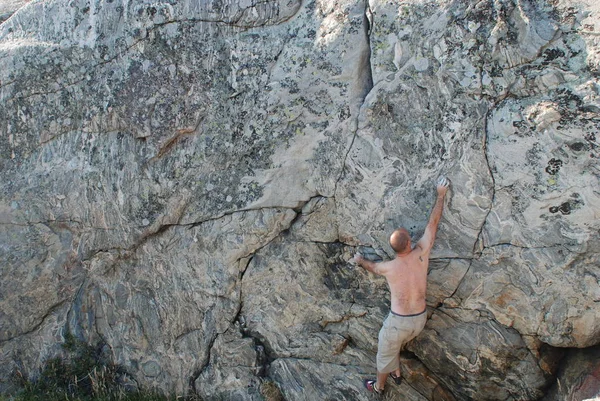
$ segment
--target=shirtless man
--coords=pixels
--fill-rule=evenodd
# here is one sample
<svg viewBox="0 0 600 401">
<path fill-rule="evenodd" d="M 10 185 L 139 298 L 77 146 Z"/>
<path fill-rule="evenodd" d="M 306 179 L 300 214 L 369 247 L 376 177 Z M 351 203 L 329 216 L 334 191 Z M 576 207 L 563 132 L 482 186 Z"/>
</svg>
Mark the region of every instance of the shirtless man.
<svg viewBox="0 0 600 401">
<path fill-rule="evenodd" d="M 367 270 L 371 272 L 385 277 L 389 286 L 391 295 L 391 311 L 384 322 L 379 334 L 377 358 L 377 380 L 366 380 L 364 384 L 368 390 L 378 393 L 383 393 L 388 375 L 392 376 L 397 385 L 401 382 L 401 374 L 399 363 L 399 353 L 402 347 L 420 333 L 425 325 L 427 319 L 426 308 L 426 284 L 430 252 L 432 248 L 443 209 L 443 202 L 449 186 L 449 181 L 443 177 L 439 177 L 437 184 L 437 199 L 431 214 L 423 236 L 413 249 L 408 231 L 404 228 L 399 228 L 392 233 L 389 240 L 392 248 L 396 253 L 395 259 L 386 262 L 376 263 L 366 260 L 358 252 L 354 257 L 354 261 Z"/>
</svg>

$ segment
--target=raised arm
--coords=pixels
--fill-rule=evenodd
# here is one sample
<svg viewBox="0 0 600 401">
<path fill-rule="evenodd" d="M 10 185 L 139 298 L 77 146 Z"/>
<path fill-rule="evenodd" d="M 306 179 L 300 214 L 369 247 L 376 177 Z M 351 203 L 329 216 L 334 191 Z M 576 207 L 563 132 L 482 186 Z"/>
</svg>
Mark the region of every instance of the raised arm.
<svg viewBox="0 0 600 401">
<path fill-rule="evenodd" d="M 444 177 L 440 177 L 437 182 L 437 198 L 433 209 L 430 215 L 429 220 L 422 238 L 417 242 L 417 246 L 421 248 L 426 252 L 430 251 L 433 245 L 436 236 L 438 225 L 442 215 L 444 200 L 446 194 L 450 183 L 448 179 Z"/>
</svg>

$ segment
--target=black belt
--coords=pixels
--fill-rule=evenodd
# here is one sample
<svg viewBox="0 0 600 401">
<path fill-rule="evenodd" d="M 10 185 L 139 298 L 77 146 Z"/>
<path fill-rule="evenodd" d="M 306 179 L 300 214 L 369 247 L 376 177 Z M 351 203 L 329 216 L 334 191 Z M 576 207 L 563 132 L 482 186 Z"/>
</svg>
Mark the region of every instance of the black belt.
<svg viewBox="0 0 600 401">
<path fill-rule="evenodd" d="M 426 309 L 419 313 L 405 315 L 403 314 L 399 314 L 391 310 L 390 309 L 391 314 L 396 315 L 394 316 L 405 317 L 413 317 L 418 316 L 426 312 Z"/>
</svg>

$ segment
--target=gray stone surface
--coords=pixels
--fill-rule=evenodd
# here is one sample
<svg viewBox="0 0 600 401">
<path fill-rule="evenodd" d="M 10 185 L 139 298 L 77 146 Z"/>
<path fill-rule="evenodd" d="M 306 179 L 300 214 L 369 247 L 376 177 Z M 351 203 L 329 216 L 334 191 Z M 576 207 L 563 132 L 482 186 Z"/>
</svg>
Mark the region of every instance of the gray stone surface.
<svg viewBox="0 0 600 401">
<path fill-rule="evenodd" d="M 262 363 L 264 359 L 264 349 L 252 338 L 242 336 L 239 324 L 231 326 L 225 333 L 217 337 L 211 349 L 209 363 L 196 380 L 194 386 L 197 393 L 204 399 L 235 399 L 262 400 L 262 381 L 260 377 L 264 375 Z"/>
<path fill-rule="evenodd" d="M 564 396 L 577 387 L 579 356 L 600 343 L 600 204 L 598 159 L 600 155 L 600 6 L 593 0 L 416 1 L 316 0 L 133 2 L 44 0 L 29 3 L 3 2 L 0 8 L 0 392 L 16 390 L 9 377 L 17 371 L 34 379 L 46 360 L 61 353 L 60 344 L 68 330 L 91 344 L 104 343 L 111 359 L 124 367 L 139 384 L 177 395 L 196 393 L 204 399 L 368 400 L 361 381 L 374 375 L 377 332 L 387 311 L 389 295 L 385 281 L 347 263 L 357 249 L 376 261 L 392 256 L 386 237 L 401 224 L 417 239 L 422 233 L 435 198 L 434 181 L 442 173 L 453 181 L 430 265 L 428 303 L 429 320 L 423 333 L 410 344 L 402 366 L 406 381 L 399 387 L 389 384 L 387 399 L 430 400 L 532 400 Z M 568 389 L 552 388 L 557 380 L 570 383 Z"/>
<path fill-rule="evenodd" d="M 482 311 L 467 311 L 459 309 L 440 308 L 430 318 L 425 329 L 410 348 L 427 366 L 452 391 L 459 389 L 462 396 L 468 399 L 539 399 L 543 394 L 543 389 L 549 378 L 549 374 L 543 370 L 527 345 L 516 330 L 501 325 L 493 320 Z"/>
<path fill-rule="evenodd" d="M 582 350 L 578 349 L 571 350 L 565 357 L 562 363 L 562 366 L 557 375 L 557 380 L 548 392 L 547 396 L 543 398 L 543 401 L 568 400 L 568 401 L 583 400 L 589 400 L 594 401 L 600 398 L 600 358 L 600 347 L 596 346 Z"/>
<path fill-rule="evenodd" d="M 318 399 L 340 399 L 365 401 L 377 398 L 364 390 L 362 379 L 370 372 L 357 367 L 334 365 L 308 360 L 283 358 L 275 361 L 269 368 L 269 375 L 279 382 L 289 383 L 281 389 L 285 399 L 307 400 Z M 397 387 L 390 383 L 386 392 L 385 399 L 401 399 L 411 401 L 422 401 L 427 400 L 409 385 L 404 384 Z"/>
<path fill-rule="evenodd" d="M 12 16 L 18 10 L 30 2 L 30 0 L 2 0 L 0 3 L 0 23 L 2 23 Z"/>
</svg>

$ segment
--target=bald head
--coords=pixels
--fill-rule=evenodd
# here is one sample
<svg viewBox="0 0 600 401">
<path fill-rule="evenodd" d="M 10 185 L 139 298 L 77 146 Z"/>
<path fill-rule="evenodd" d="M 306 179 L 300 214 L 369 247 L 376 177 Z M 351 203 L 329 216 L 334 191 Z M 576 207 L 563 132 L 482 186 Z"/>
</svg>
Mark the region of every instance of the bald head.
<svg viewBox="0 0 600 401">
<path fill-rule="evenodd" d="M 396 253 L 404 253 L 410 251 L 411 241 L 409 233 L 405 228 L 399 228 L 394 231 L 391 235 L 389 241 L 392 248 Z"/>
</svg>

